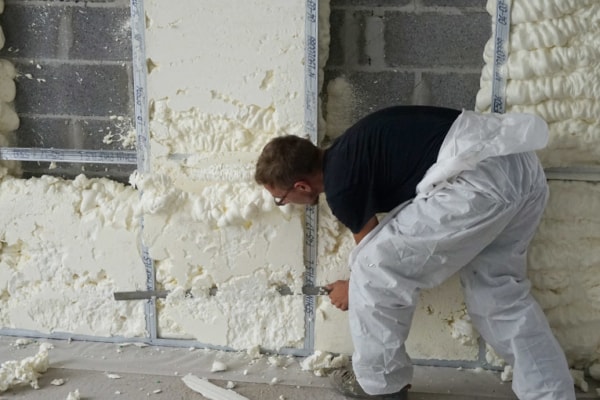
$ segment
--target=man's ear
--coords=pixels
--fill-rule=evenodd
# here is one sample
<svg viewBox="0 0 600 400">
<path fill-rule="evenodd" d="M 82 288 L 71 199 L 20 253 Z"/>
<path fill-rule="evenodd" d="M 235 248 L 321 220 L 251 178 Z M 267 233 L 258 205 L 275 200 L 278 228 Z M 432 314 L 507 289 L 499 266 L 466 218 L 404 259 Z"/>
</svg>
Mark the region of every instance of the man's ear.
<svg viewBox="0 0 600 400">
<path fill-rule="evenodd" d="M 300 181 L 295 182 L 294 187 L 297 190 L 307 192 L 311 191 L 312 188 L 308 182 L 304 180 L 300 180 Z"/>
</svg>

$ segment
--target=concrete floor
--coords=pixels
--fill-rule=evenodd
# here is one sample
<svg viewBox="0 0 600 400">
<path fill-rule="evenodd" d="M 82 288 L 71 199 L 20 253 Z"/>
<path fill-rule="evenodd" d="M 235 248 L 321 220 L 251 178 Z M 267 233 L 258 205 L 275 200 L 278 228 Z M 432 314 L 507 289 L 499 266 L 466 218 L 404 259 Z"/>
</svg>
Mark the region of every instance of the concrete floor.
<svg viewBox="0 0 600 400">
<path fill-rule="evenodd" d="M 128 373 L 119 373 L 120 379 L 108 379 L 103 372 L 94 371 L 51 368 L 42 377 L 39 381 L 40 389 L 36 390 L 26 386 L 13 389 L 0 395 L 0 399 L 6 400 L 13 399 L 43 400 L 66 399 L 69 392 L 78 389 L 82 399 L 89 400 L 111 399 L 144 400 L 152 399 L 185 400 L 208 399 L 187 387 L 179 377 Z M 251 400 L 340 400 L 346 398 L 315 379 L 316 386 L 279 384 L 273 385 L 262 383 L 237 382 L 233 390 L 237 393 Z M 469 400 L 484 399 L 515 399 L 499 392 L 496 396 L 491 389 L 484 390 L 480 393 L 425 393 L 420 385 L 416 385 L 410 394 L 410 400 L 457 399 Z M 49 383 L 56 378 L 61 378 L 67 381 L 63 386 L 53 386 Z M 225 387 L 227 381 L 211 380 L 216 385 Z M 160 389 L 160 393 L 153 392 Z"/>
<path fill-rule="evenodd" d="M 22 386 L 0 393 L 0 400 L 16 399 L 39 400 L 67 399 L 68 393 L 78 389 L 83 400 L 119 399 L 136 400 L 147 399 L 184 400 L 236 400 L 235 395 L 210 399 L 205 397 L 186 386 L 181 378 L 188 373 L 205 378 L 217 386 L 225 387 L 229 381 L 234 383 L 233 392 L 252 400 L 338 400 L 346 398 L 332 389 L 327 378 L 315 376 L 311 371 L 302 371 L 297 358 L 280 356 L 276 363 L 266 357 L 254 360 L 246 354 L 176 348 L 121 346 L 115 344 L 40 340 L 50 342 L 55 346 L 50 352 L 50 369 L 39 378 L 40 389 L 36 390 L 28 386 Z M 417 366 L 409 400 L 476 400 L 515 399 L 508 383 L 501 382 L 498 374 L 488 371 L 465 370 L 450 368 Z M 0 337 L 0 361 L 19 360 L 37 353 L 38 345 L 34 343 L 24 346 L 14 346 L 15 338 Z M 599 399 L 595 382 L 588 380 L 590 388 L 586 394 L 578 390 L 578 399 Z M 211 367 L 216 360 L 227 365 L 227 371 L 211 372 Z M 49 382 L 59 378 L 65 381 L 64 385 L 54 386 Z"/>
</svg>

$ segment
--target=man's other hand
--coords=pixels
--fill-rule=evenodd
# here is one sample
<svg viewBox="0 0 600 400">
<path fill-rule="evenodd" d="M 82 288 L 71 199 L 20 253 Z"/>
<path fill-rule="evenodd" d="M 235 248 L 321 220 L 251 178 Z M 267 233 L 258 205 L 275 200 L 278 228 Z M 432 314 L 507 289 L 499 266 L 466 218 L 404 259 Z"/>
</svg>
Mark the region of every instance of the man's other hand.
<svg viewBox="0 0 600 400">
<path fill-rule="evenodd" d="M 349 280 L 339 280 L 326 286 L 329 291 L 329 297 L 332 304 L 336 307 L 345 312 L 348 308 L 348 296 Z"/>
</svg>

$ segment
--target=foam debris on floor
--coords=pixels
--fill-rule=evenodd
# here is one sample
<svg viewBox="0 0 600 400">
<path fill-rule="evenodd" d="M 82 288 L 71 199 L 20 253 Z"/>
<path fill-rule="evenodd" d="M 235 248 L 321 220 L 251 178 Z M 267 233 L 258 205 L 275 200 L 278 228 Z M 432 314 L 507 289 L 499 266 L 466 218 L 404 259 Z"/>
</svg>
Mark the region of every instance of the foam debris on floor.
<svg viewBox="0 0 600 400">
<path fill-rule="evenodd" d="M 130 345 L 122 346 L 110 343 L 40 339 L 25 343 L 14 338 L 0 336 L 0 360 L 26 360 L 36 356 L 41 349 L 47 349 L 47 369 L 37 377 L 39 390 L 24 382 L 0 394 L 0 399 L 23 398 L 29 400 L 66 399 L 69 394 L 78 390 L 82 398 L 121 398 L 129 400 L 182 398 L 191 399 L 212 396 L 217 400 L 239 399 L 235 395 L 252 400 L 297 400 L 315 399 L 324 400 L 341 400 L 345 398 L 333 389 L 326 374 L 332 369 L 345 365 L 349 359 L 324 352 L 317 352 L 307 357 L 261 354 L 258 350 L 254 352 L 227 352 L 214 350 Z M 472 400 L 484 398 L 495 399 L 515 399 L 509 384 L 501 381 L 499 371 L 416 366 L 411 400 Z M 588 392 L 578 391 L 578 399 L 596 398 L 597 382 L 581 373 L 579 387 L 586 388 Z M 198 381 L 203 390 L 215 389 L 210 385 L 221 387 L 222 391 L 200 393 L 187 384 Z M 225 364 L 226 370 L 212 372 L 215 362 Z M 51 383 L 60 379 L 61 385 Z"/>
</svg>

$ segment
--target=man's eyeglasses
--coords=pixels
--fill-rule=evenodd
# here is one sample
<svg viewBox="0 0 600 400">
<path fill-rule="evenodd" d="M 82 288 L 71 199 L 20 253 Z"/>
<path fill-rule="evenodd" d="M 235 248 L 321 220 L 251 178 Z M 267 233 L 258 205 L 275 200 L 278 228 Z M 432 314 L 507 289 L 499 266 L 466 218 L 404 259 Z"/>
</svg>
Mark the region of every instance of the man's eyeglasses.
<svg viewBox="0 0 600 400">
<path fill-rule="evenodd" d="M 287 190 L 282 196 L 277 197 L 273 196 L 274 200 L 274 203 L 278 206 L 284 206 L 285 204 L 285 199 L 294 188 L 293 186 Z"/>
</svg>

